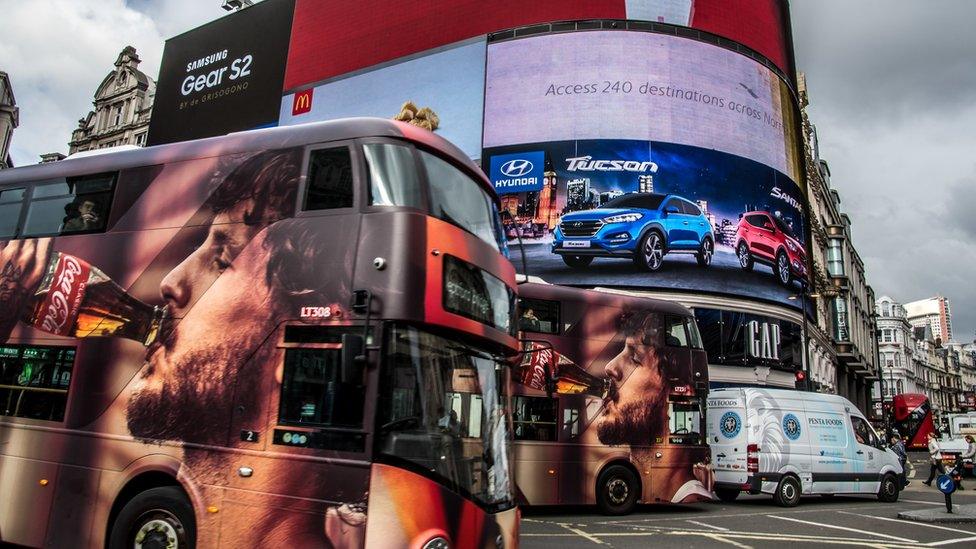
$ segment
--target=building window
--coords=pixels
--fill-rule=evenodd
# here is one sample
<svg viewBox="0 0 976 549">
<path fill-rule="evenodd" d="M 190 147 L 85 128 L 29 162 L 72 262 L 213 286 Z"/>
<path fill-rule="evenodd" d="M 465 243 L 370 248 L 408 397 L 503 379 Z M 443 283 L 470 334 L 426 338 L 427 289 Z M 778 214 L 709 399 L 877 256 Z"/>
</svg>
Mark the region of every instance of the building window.
<svg viewBox="0 0 976 549">
<path fill-rule="evenodd" d="M 122 103 L 120 103 L 113 106 L 113 121 L 112 125 L 115 126 L 121 125 L 123 122 L 124 107 Z"/>
<path fill-rule="evenodd" d="M 139 146 L 145 146 L 146 140 L 146 132 L 145 132 L 138 134 L 136 137 L 136 144 Z"/>
<path fill-rule="evenodd" d="M 882 315 L 886 317 L 891 315 L 891 310 L 890 303 L 886 302 L 885 301 L 882 305 Z"/>
<path fill-rule="evenodd" d="M 889 343 L 894 341 L 892 330 L 888 329 L 884 329 L 883 331 L 882 329 L 882 342 Z"/>
<path fill-rule="evenodd" d="M 831 276 L 844 276 L 843 244 L 841 239 L 831 238 L 829 242 L 827 253 L 827 267 L 828 271 Z"/>
</svg>

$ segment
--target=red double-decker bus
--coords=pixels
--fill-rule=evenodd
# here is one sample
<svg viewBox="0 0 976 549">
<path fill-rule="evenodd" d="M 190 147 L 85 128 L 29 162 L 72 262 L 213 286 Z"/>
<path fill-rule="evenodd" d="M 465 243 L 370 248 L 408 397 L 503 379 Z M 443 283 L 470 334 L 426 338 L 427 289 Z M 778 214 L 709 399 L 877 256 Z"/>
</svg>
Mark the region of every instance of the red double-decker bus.
<svg viewBox="0 0 976 549">
<path fill-rule="evenodd" d="M 538 283 L 526 283 L 519 285 L 520 329 L 528 350 L 516 374 L 513 396 L 515 463 L 518 501 L 527 505 L 596 504 L 607 514 L 627 514 L 639 503 L 677 503 L 711 500 L 712 477 L 705 431 L 704 405 L 708 392 L 707 359 L 692 311 L 681 305 L 660 300 Z"/>
<path fill-rule="evenodd" d="M 895 429 L 906 442 L 906 447 L 916 449 L 923 449 L 928 447 L 928 434 L 935 432 L 932 412 L 928 397 L 923 394 L 907 393 L 895 395 L 892 404 Z"/>
<path fill-rule="evenodd" d="M 35 547 L 510 547 L 517 544 L 517 518 L 511 476 L 508 357 L 517 351 L 514 270 L 506 258 L 496 196 L 484 175 L 461 151 L 424 129 L 379 119 L 350 119 L 296 127 L 268 129 L 191 142 L 100 154 L 0 172 L 0 502 L 0 541 Z"/>
</svg>

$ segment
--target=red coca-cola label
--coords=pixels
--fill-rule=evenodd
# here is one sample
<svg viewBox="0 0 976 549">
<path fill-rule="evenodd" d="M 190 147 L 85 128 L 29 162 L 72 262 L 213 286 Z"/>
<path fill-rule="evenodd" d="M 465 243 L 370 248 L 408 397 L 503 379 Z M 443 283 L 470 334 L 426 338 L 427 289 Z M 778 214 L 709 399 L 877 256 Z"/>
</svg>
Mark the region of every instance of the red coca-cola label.
<svg viewBox="0 0 976 549">
<path fill-rule="evenodd" d="M 524 369 L 522 383 L 525 385 L 535 389 L 541 390 L 545 390 L 545 369 L 547 364 L 551 362 L 553 354 L 552 348 L 543 348 L 541 349 L 536 349 L 529 353 L 529 363 L 528 367 Z"/>
<path fill-rule="evenodd" d="M 70 335 L 76 321 L 88 282 L 91 269 L 89 265 L 79 259 L 69 255 L 61 254 L 54 272 L 50 287 L 47 294 L 37 308 L 37 314 L 34 324 L 37 328 L 56 335 Z"/>
</svg>

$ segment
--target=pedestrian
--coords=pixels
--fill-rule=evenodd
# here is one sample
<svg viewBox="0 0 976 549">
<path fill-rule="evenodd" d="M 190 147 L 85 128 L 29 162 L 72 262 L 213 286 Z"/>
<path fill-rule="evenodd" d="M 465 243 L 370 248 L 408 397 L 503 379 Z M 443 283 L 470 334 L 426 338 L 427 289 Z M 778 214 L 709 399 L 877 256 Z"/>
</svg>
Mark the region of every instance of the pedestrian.
<svg viewBox="0 0 976 549">
<path fill-rule="evenodd" d="M 902 469 L 900 477 L 902 488 L 908 487 L 909 483 L 907 479 L 907 462 L 908 456 L 904 444 L 896 434 L 890 437 L 891 449 L 897 456 Z"/>
<path fill-rule="evenodd" d="M 930 475 L 924 484 L 930 487 L 932 482 L 936 477 L 937 470 L 941 474 L 945 474 L 945 470 L 942 463 L 942 458 L 941 449 L 937 438 L 934 432 L 928 432 L 928 448 L 930 456 Z"/>
<path fill-rule="evenodd" d="M 956 459 L 956 470 L 961 480 L 965 470 L 964 464 L 964 460 L 968 459 L 972 462 L 976 456 L 976 439 L 971 435 L 966 435 L 965 439 L 967 443 L 967 449 L 958 455 Z M 961 490 L 964 489 L 960 481 L 956 487 Z"/>
</svg>

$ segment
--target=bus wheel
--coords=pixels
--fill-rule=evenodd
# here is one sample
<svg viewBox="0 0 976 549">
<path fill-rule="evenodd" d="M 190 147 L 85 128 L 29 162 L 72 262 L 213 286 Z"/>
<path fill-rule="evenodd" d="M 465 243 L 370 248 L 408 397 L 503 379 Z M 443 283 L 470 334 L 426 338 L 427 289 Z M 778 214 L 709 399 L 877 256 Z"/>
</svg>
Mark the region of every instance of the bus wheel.
<svg viewBox="0 0 976 549">
<path fill-rule="evenodd" d="M 716 488 L 715 492 L 717 496 L 721 501 L 729 503 L 734 502 L 740 494 L 740 490 L 736 489 L 722 488 Z"/>
<path fill-rule="evenodd" d="M 148 489 L 137 495 L 124 506 L 111 527 L 109 549 L 181 549 L 195 547 L 195 520 L 191 503 L 179 488 L 171 486 Z"/>
<path fill-rule="evenodd" d="M 629 514 L 633 509 L 637 500 L 639 488 L 638 480 L 633 472 L 626 467 L 619 465 L 613 465 L 604 470 L 600 475 L 597 482 L 597 502 L 601 510 L 608 515 L 620 515 Z"/>
<path fill-rule="evenodd" d="M 899 496 L 899 489 L 897 480 L 895 476 L 887 473 L 882 479 L 880 484 L 879 491 L 877 495 L 879 501 L 887 503 L 892 503 L 897 501 Z"/>
</svg>

